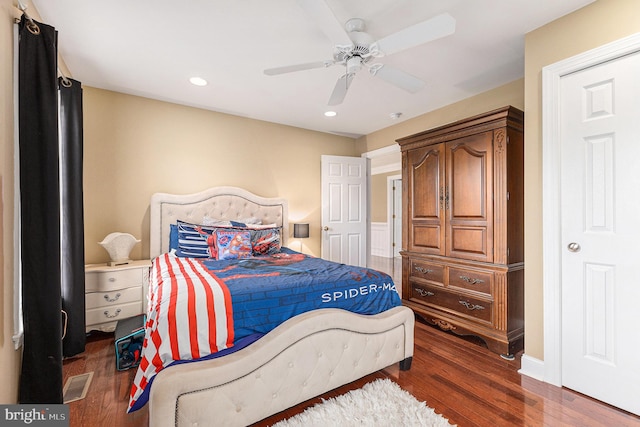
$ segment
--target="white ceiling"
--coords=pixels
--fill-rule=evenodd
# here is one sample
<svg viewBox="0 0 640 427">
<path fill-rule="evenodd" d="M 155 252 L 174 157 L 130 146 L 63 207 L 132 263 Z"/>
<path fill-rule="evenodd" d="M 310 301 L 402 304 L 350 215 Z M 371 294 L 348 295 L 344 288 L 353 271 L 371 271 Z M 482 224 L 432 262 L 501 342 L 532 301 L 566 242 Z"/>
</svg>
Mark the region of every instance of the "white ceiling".
<svg viewBox="0 0 640 427">
<path fill-rule="evenodd" d="M 357 74 L 342 104 L 332 108 L 338 115 L 328 119 L 323 114 L 336 81 L 345 71 L 340 65 L 274 76 L 266 76 L 262 71 L 267 68 L 332 59 L 333 44 L 295 0 L 107 0 L 32 0 L 44 22 L 56 27 L 59 33 L 59 52 L 74 77 L 85 85 L 309 129 L 351 136 L 364 135 L 523 77 L 524 71 L 524 34 L 593 1 L 583 0 L 325 0 L 341 24 L 354 17 L 365 19 L 369 34 L 378 39 L 445 12 L 456 18 L 456 32 L 452 35 L 381 58 L 378 62 L 406 71 L 428 83 L 418 93 L 411 94 L 371 75 L 364 69 Z M 204 87 L 192 86 L 188 79 L 198 75 L 210 83 Z M 390 114 L 403 113 L 395 121 Z"/>
</svg>

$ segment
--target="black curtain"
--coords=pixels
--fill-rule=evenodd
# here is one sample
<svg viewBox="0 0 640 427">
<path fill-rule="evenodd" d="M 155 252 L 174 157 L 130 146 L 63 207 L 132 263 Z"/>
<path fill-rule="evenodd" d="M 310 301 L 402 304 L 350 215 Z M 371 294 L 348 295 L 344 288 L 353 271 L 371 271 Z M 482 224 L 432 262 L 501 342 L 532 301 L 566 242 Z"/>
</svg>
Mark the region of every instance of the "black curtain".
<svg viewBox="0 0 640 427">
<path fill-rule="evenodd" d="M 63 344 L 63 357 L 69 357 L 84 352 L 86 339 L 85 328 L 84 224 L 83 219 L 83 126 L 82 93 L 81 82 L 67 78 L 59 78 L 60 110 L 60 149 L 62 225 L 61 257 L 62 289 L 62 308 L 67 315 Z"/>
<path fill-rule="evenodd" d="M 60 235 L 60 200 L 58 127 L 57 34 L 54 28 L 38 22 L 31 22 L 23 14 L 19 31 L 19 149 L 22 277 L 24 334 L 23 355 L 19 394 L 19 403 L 62 403 L 62 353 Z"/>
</svg>

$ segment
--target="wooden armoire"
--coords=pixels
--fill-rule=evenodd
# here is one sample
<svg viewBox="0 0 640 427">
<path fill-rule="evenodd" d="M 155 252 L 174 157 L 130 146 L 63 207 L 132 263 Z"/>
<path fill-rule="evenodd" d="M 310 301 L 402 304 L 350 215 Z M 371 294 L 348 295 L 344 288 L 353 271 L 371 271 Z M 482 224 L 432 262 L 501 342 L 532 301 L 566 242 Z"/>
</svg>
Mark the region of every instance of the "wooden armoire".
<svg viewBox="0 0 640 427">
<path fill-rule="evenodd" d="M 523 142 L 523 112 L 513 107 L 505 107 L 460 121 L 399 139 L 402 155 L 403 215 L 402 288 L 403 302 L 426 322 L 460 335 L 474 335 L 483 339 L 490 350 L 509 358 L 524 347 L 524 237 L 523 226 L 524 218 L 523 185 L 524 169 Z"/>
</svg>

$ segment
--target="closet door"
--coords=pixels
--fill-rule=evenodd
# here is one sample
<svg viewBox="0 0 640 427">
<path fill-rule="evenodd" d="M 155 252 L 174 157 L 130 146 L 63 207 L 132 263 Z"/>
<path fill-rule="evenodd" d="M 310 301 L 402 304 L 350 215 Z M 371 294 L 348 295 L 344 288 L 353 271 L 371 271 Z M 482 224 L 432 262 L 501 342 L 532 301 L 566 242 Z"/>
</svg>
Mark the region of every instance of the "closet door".
<svg viewBox="0 0 640 427">
<path fill-rule="evenodd" d="M 447 183 L 445 196 L 446 204 L 446 256 L 488 262 L 493 262 L 493 159 L 492 146 L 493 132 L 489 131 L 451 141 L 446 144 Z"/>
<path fill-rule="evenodd" d="M 443 144 L 436 145 L 415 149 L 408 152 L 407 156 L 406 181 L 408 185 L 408 199 L 406 203 L 409 207 L 410 216 L 409 221 L 408 250 L 429 254 L 445 255 L 445 174 L 444 170 L 445 164 L 445 153 Z"/>
</svg>

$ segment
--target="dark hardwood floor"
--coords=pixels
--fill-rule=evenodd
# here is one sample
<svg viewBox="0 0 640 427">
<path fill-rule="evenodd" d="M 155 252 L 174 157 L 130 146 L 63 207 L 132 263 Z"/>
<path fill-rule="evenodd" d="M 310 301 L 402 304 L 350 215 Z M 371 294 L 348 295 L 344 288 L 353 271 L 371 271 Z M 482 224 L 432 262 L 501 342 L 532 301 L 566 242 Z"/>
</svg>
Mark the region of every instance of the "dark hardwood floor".
<svg viewBox="0 0 640 427">
<path fill-rule="evenodd" d="M 397 364 L 321 396 L 326 399 L 359 387 L 377 378 L 389 378 L 460 427 L 478 426 L 640 426 L 640 418 L 567 389 L 553 386 L 518 374 L 521 354 L 513 361 L 507 361 L 490 352 L 476 340 L 461 338 L 417 321 L 415 332 L 415 349 L 412 367 L 409 371 L 399 371 Z M 126 414 L 130 384 L 135 374 L 134 370 L 116 371 L 113 334 L 96 333 L 89 336 L 86 351 L 81 356 L 64 361 L 65 382 L 68 376 L 94 371 L 93 380 L 86 398 L 70 404 L 70 426 L 148 426 L 147 407 L 132 414 Z M 253 426 L 268 426 L 281 419 L 285 419 L 322 400 L 315 398 L 260 422 Z M 382 258 L 378 266 L 374 261 L 371 265 L 394 276 L 393 263 Z"/>
</svg>

